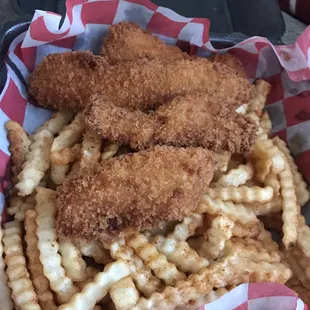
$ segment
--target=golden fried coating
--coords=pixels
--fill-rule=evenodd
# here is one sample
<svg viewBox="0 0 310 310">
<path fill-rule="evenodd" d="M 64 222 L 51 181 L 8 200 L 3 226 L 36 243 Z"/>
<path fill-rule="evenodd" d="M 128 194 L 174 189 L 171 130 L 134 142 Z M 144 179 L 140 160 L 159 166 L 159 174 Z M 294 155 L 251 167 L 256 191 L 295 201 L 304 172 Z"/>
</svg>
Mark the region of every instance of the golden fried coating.
<svg viewBox="0 0 310 310">
<path fill-rule="evenodd" d="M 101 53 L 106 58 L 109 63 L 113 64 L 124 61 L 135 61 L 143 58 L 152 59 L 157 59 L 167 61 L 172 61 L 191 58 L 191 56 L 186 53 L 181 51 L 178 47 L 168 45 L 157 37 L 152 35 L 151 31 L 145 31 L 136 24 L 131 22 L 123 22 L 111 26 L 107 35 L 104 40 Z M 208 59 L 208 60 L 225 64 L 238 74 L 243 77 L 247 78 L 247 75 L 240 60 L 230 54 L 217 54 Z"/>
<path fill-rule="evenodd" d="M 167 61 L 172 61 L 184 59 L 188 59 L 191 57 L 186 53 L 182 52 L 178 47 L 168 45 L 157 37 L 152 35 L 150 31 L 145 31 L 136 24 L 131 22 L 123 22 L 111 26 L 103 44 L 101 54 L 106 57 L 109 63 L 114 64 L 123 61 L 135 61 L 142 58 L 153 59 L 159 59 Z"/>
<path fill-rule="evenodd" d="M 29 92 L 37 101 L 40 105 L 58 110 L 66 108 L 74 110 L 82 110 L 91 94 L 102 94 L 117 106 L 145 110 L 153 109 L 179 95 L 193 94 L 197 92 L 220 93 L 222 98 L 231 98 L 240 105 L 249 101 L 255 94 L 254 86 L 247 80 L 237 75 L 224 64 L 212 62 L 202 58 L 194 58 L 190 60 L 177 60 L 173 62 L 163 62 L 159 60 L 148 60 L 144 59 L 133 62 L 125 62 L 110 66 L 105 62 L 103 57 L 96 56 L 88 52 L 67 52 L 69 53 L 53 54 L 45 57 L 43 61 L 35 70 L 29 79 Z"/>
<path fill-rule="evenodd" d="M 147 114 L 139 110 L 133 111 L 126 108 L 115 107 L 110 101 L 106 101 L 104 97 L 97 96 L 93 98 L 85 114 L 86 122 L 90 129 L 111 141 L 129 145 L 134 149 L 143 149 L 155 144 L 161 144 L 185 147 L 191 146 L 198 147 L 204 147 L 216 152 L 225 151 L 229 151 L 233 153 L 241 153 L 249 151 L 254 142 L 257 128 L 254 122 L 249 117 L 237 113 L 234 110 L 236 103 L 230 100 L 224 101 L 218 96 L 206 94 L 195 94 L 182 97 L 177 97 L 167 104 L 161 106 L 154 112 Z"/>
<path fill-rule="evenodd" d="M 176 148 L 164 146 L 157 146 L 148 150 L 109 159 L 91 169 L 82 169 L 71 178 L 66 180 L 58 189 L 57 206 L 58 210 L 57 225 L 57 231 L 59 235 L 72 237 L 76 236 L 88 239 L 97 239 L 103 241 L 110 241 L 123 230 L 132 228 L 136 230 L 147 229 L 155 227 L 163 220 L 180 220 L 185 216 L 191 214 L 198 204 L 199 200 L 211 181 L 216 163 L 212 152 L 201 148 Z"/>
<path fill-rule="evenodd" d="M 234 56 L 230 54 L 217 54 L 215 55 L 214 55 L 210 58 L 208 58 L 212 61 L 224 64 L 228 66 L 230 68 L 238 75 L 242 77 L 247 78 L 247 74 L 240 60 Z"/>
</svg>

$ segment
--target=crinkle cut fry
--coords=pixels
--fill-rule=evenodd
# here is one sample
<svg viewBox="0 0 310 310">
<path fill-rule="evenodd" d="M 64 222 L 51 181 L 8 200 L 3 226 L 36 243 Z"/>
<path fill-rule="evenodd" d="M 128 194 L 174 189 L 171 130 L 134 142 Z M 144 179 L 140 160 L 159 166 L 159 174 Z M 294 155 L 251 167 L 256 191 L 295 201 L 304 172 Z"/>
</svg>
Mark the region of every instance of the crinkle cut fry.
<svg viewBox="0 0 310 310">
<path fill-rule="evenodd" d="M 3 256 L 3 247 L 2 243 L 3 233 L 1 226 L 0 227 L 0 303 L 2 308 L 3 306 L 3 310 L 13 310 L 13 302 L 12 302 L 10 289 L 8 285 L 8 280 L 7 276 L 5 272 L 5 262 Z M 0 226 L 2 222 L 2 218 L 0 214 Z"/>
<path fill-rule="evenodd" d="M 92 257 L 95 261 L 97 263 L 106 265 L 112 262 L 113 262 L 108 250 L 105 249 L 99 241 L 91 241 L 80 239 L 74 239 L 73 242 L 78 248 L 82 254 L 83 255 L 88 257 Z"/>
<path fill-rule="evenodd" d="M 101 137 L 95 133 L 89 130 L 87 130 L 84 135 L 82 143 L 80 166 L 81 168 L 85 167 L 90 166 L 98 162 L 101 156 L 101 153 L 100 153 L 102 141 Z"/>
<path fill-rule="evenodd" d="M 304 270 L 304 272 L 309 281 L 310 281 L 310 259 L 306 257 L 302 251 L 296 247 L 292 249 L 292 252 L 296 259 L 299 263 L 300 265 Z"/>
<path fill-rule="evenodd" d="M 169 238 L 170 237 L 178 241 L 184 241 L 194 234 L 196 229 L 203 224 L 203 215 L 194 213 L 191 216 L 184 218 L 182 222 L 176 225 L 172 233 L 169 234 Z"/>
<path fill-rule="evenodd" d="M 232 186 L 237 187 L 241 185 L 244 185 L 248 180 L 252 179 L 254 173 L 254 169 L 251 163 L 247 163 L 246 165 L 241 164 L 236 168 L 231 170 L 226 174 L 221 176 L 218 181 L 214 184 L 217 187 L 225 187 Z"/>
<path fill-rule="evenodd" d="M 303 216 L 299 216 L 298 223 L 298 227 L 297 244 L 298 248 L 300 248 L 303 253 L 309 258 L 310 258 L 310 228 L 307 224 L 306 226 L 305 218 Z"/>
<path fill-rule="evenodd" d="M 209 265 L 208 259 L 199 255 L 194 249 L 192 249 L 186 241 L 182 241 L 176 240 L 170 236 L 166 237 L 158 235 L 153 237 L 150 241 L 156 248 L 159 252 L 165 255 L 168 261 L 174 263 L 180 271 L 193 273 L 197 273 L 203 268 Z"/>
<path fill-rule="evenodd" d="M 201 297 L 195 301 L 189 301 L 185 306 L 177 307 L 176 310 L 196 310 L 198 309 L 206 304 L 210 303 L 218 299 L 222 296 L 230 291 L 232 289 L 227 289 L 224 287 L 222 287 L 215 290 L 213 290 L 209 293 Z"/>
<path fill-rule="evenodd" d="M 210 197 L 214 199 L 219 198 L 225 201 L 232 201 L 238 203 L 248 203 L 257 202 L 264 203 L 272 200 L 274 191 L 272 187 L 268 186 L 264 187 L 255 186 L 251 187 L 245 186 L 233 187 L 234 186 L 224 187 L 208 188 L 206 192 Z"/>
<path fill-rule="evenodd" d="M 117 282 L 112 285 L 109 291 L 112 300 L 116 309 L 118 310 L 127 309 L 130 307 L 135 305 L 138 301 L 139 297 L 139 293 L 135 286 L 135 285 L 131 277 L 130 276 L 125 278 L 124 278 Z"/>
<path fill-rule="evenodd" d="M 282 209 L 283 200 L 281 196 L 277 196 L 270 201 L 266 203 L 257 203 L 245 204 L 245 207 L 252 209 L 257 216 L 270 215 L 268 214 L 280 212 Z"/>
<path fill-rule="evenodd" d="M 281 249 L 284 254 L 284 260 L 292 271 L 295 277 L 297 277 L 299 281 L 301 281 L 302 284 L 310 290 L 310 281 L 307 277 L 304 271 L 304 270 L 299 263 L 299 261 L 293 254 L 293 252 L 282 249 Z"/>
<path fill-rule="evenodd" d="M 204 194 L 199 205 L 195 212 L 200 213 L 207 213 L 213 215 L 217 215 L 224 214 L 233 221 L 237 221 L 241 223 L 246 225 L 248 224 L 252 224 L 258 221 L 258 220 L 254 212 L 250 209 L 246 208 L 240 204 L 235 204 L 229 201 L 224 202 L 223 200 L 219 199 L 212 199 L 208 194 Z"/>
<path fill-rule="evenodd" d="M 73 295 L 79 290 L 75 287 L 70 278 L 66 276 L 64 268 L 61 265 L 61 258 L 58 253 L 59 247 L 57 240 L 55 229 L 56 224 L 55 217 L 55 206 L 56 192 L 50 189 L 38 187 L 36 197 L 37 204 L 36 205 L 36 211 L 38 215 L 36 220 L 37 226 L 38 247 L 40 252 L 40 260 L 43 266 L 44 275 L 48 278 L 52 290 L 55 292 L 60 303 L 68 302 Z"/>
<path fill-rule="evenodd" d="M 282 240 L 287 250 L 288 249 L 294 246 L 297 240 L 298 228 L 298 217 L 300 213 L 300 206 L 298 206 L 297 201 L 293 180 L 293 176 L 289 165 L 286 162 L 285 170 L 280 173 L 279 177 L 281 188 L 281 194 L 283 199 L 283 203 L 282 207 L 283 211 L 282 215 L 283 225 L 282 229 L 283 233 L 283 238 Z"/>
<path fill-rule="evenodd" d="M 155 246 L 149 243 L 146 237 L 142 234 L 137 232 L 125 236 L 126 244 L 132 248 L 139 257 L 143 260 L 147 267 L 151 268 L 154 272 L 156 276 L 160 279 L 164 280 L 167 285 L 174 285 L 178 281 L 186 278 L 186 275 L 183 273 L 178 271 L 175 265 L 168 262 L 166 257 L 158 252 Z"/>
<path fill-rule="evenodd" d="M 78 248 L 72 243 L 70 239 L 64 238 L 59 238 L 59 250 L 62 260 L 62 266 L 64 267 L 66 275 L 71 278 L 73 282 L 85 281 L 88 277 L 86 270 L 86 262 L 83 260 L 82 255 Z"/>
<path fill-rule="evenodd" d="M 270 263 L 280 263 L 280 256 L 277 250 L 265 249 L 262 241 L 247 238 L 243 239 L 234 237 L 226 242 L 225 247 L 222 254 L 225 255 L 231 255 L 236 251 L 240 257 L 244 258 L 249 261 L 258 262 L 262 261 Z"/>
<path fill-rule="evenodd" d="M 25 231 L 26 229 L 25 239 L 27 246 L 26 252 L 28 259 L 28 267 L 34 287 L 38 297 L 39 303 L 42 309 L 49 310 L 54 310 L 58 309 L 54 301 L 53 295 L 50 289 L 48 279 L 44 275 L 43 271 L 43 267 L 39 259 L 40 253 L 37 247 L 38 239 L 36 234 L 37 226 L 36 221 L 37 215 L 36 211 L 32 210 L 28 210 L 25 214 Z"/>
<path fill-rule="evenodd" d="M 74 163 L 75 161 L 79 159 L 81 150 L 81 144 L 77 143 L 71 147 L 67 147 L 63 149 L 60 151 L 58 151 L 51 153 L 51 161 L 53 164 L 60 165 L 65 165 L 70 163 Z"/>
<path fill-rule="evenodd" d="M 284 141 L 282 140 L 278 137 L 273 137 L 273 141 L 278 148 L 285 154 L 293 176 L 294 182 L 296 189 L 297 201 L 300 206 L 303 206 L 308 201 L 310 197 L 310 193 L 308 189 L 307 188 L 307 184 L 304 180 L 302 175 L 298 170 L 298 168 L 293 158 L 290 153 L 290 151 Z"/>
<path fill-rule="evenodd" d="M 205 242 L 201 246 L 198 252 L 201 256 L 208 258 L 210 261 L 218 257 L 220 253 L 224 248 L 227 241 L 232 237 L 234 222 L 224 215 L 220 215 L 213 218 L 211 223 L 211 227 L 208 229 L 204 235 Z"/>
<path fill-rule="evenodd" d="M 224 257 L 208 267 L 201 270 L 199 274 L 190 275 L 186 281 L 178 281 L 174 287 L 168 286 L 160 293 L 154 293 L 149 299 L 141 298 L 135 306 L 130 308 L 131 310 L 162 309 L 173 310 L 178 306 L 182 306 L 188 303 L 189 300 L 195 300 L 208 293 L 215 287 L 222 287 L 226 285 L 235 285 L 246 282 L 264 282 L 268 281 L 273 282 L 285 283 L 291 275 L 290 270 L 280 263 L 274 263 L 272 264 L 264 262 L 255 263 L 245 261 L 235 254 L 232 256 Z"/>
<path fill-rule="evenodd" d="M 70 121 L 73 117 L 74 113 L 72 111 L 66 110 L 62 110 L 54 113 L 51 118 L 47 121 L 40 127 L 36 130 L 36 134 L 45 129 L 49 131 L 52 135 L 54 135 L 60 132 L 60 131 L 66 124 L 70 122 Z"/>
<path fill-rule="evenodd" d="M 20 210 L 15 214 L 14 219 L 20 221 L 24 221 L 25 216 L 25 212 L 30 209 L 34 209 L 36 203 L 34 193 L 32 195 L 25 197 L 25 199 L 23 203 L 20 207 Z"/>
<path fill-rule="evenodd" d="M 84 113 L 78 113 L 70 124 L 66 126 L 60 131 L 58 136 L 55 138 L 51 147 L 51 158 L 53 158 L 53 152 L 59 152 L 66 148 L 71 147 L 75 144 L 81 139 L 85 129 Z M 53 182 L 58 185 L 62 184 L 66 176 L 69 171 L 69 164 L 62 165 L 56 164 L 52 162 L 51 167 L 51 173 L 50 177 Z"/>
<path fill-rule="evenodd" d="M 130 275 L 130 270 L 127 264 L 123 260 L 119 260 L 106 266 L 103 271 L 99 273 L 95 276 L 94 281 L 90 283 L 85 286 L 82 292 L 75 294 L 69 302 L 59 307 L 59 310 L 91 310 L 95 307 L 96 303 L 100 301 L 108 292 L 111 286 L 116 283 L 120 280 Z"/>
<path fill-rule="evenodd" d="M 48 130 L 44 129 L 37 133 L 33 137 L 33 142 L 30 146 L 30 150 L 26 157 L 26 161 L 24 162 L 22 171 L 18 174 L 18 178 L 19 182 L 15 186 L 19 191 L 18 195 L 23 196 L 30 195 L 34 190 L 44 176 L 45 172 L 49 169 L 50 165 L 50 151 L 53 140 L 53 136 Z"/>
<path fill-rule="evenodd" d="M 37 310 L 41 309 L 38 303 L 37 297 L 26 266 L 26 260 L 24 256 L 22 245 L 22 238 L 21 240 L 22 233 L 20 223 L 16 221 L 12 221 L 4 224 L 4 236 L 3 240 L 4 246 L 5 259 L 7 266 L 6 272 L 8 276 L 9 280 L 9 285 L 12 290 L 12 298 L 16 307 L 22 310 L 30 309 Z"/>
<path fill-rule="evenodd" d="M 110 143 L 109 145 L 105 146 L 103 151 L 101 155 L 101 161 L 102 161 L 109 158 L 114 156 L 118 151 L 119 149 L 119 145 L 115 143 Z"/>
<path fill-rule="evenodd" d="M 150 268 L 144 265 L 143 261 L 139 257 L 134 254 L 132 249 L 125 245 L 125 239 L 121 238 L 111 244 L 103 244 L 105 248 L 110 250 L 111 255 L 115 260 L 122 259 L 127 262 L 130 268 L 131 276 L 134 280 L 140 292 L 142 292 L 146 297 L 150 296 L 154 292 L 160 289 L 162 285 L 160 280 L 153 275 Z"/>
<path fill-rule="evenodd" d="M 13 174 L 13 180 L 17 176 L 22 169 L 22 166 L 26 159 L 26 157 L 29 152 L 29 147 L 31 142 L 27 134 L 22 126 L 18 123 L 14 121 L 10 120 L 4 124 L 8 132 L 7 135 L 9 142 L 9 149 L 11 153 L 12 166 Z"/>
</svg>

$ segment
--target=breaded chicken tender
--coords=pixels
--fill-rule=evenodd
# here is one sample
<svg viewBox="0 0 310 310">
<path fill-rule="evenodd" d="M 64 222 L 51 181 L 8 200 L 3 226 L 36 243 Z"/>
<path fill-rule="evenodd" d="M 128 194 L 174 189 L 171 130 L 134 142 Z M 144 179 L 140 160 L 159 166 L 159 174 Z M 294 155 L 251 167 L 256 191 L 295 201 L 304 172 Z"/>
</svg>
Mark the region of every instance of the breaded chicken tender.
<svg viewBox="0 0 310 310">
<path fill-rule="evenodd" d="M 89 52 L 67 52 L 69 53 L 53 54 L 45 57 L 43 61 L 35 70 L 29 80 L 29 92 L 41 106 L 58 110 L 61 109 L 82 110 L 91 94 L 102 94 L 117 106 L 145 110 L 153 109 L 180 95 L 193 94 L 197 92 L 220 93 L 222 98 L 231 98 L 240 105 L 248 102 L 255 94 L 254 86 L 250 84 L 248 80 L 236 75 L 233 71 L 223 64 L 212 62 L 202 58 L 194 58 L 190 60 L 177 60 L 173 62 L 164 62 L 156 59 L 152 60 L 143 59 L 133 62 L 125 62 L 110 66 L 105 62 L 103 57 L 93 55 Z"/>
<path fill-rule="evenodd" d="M 241 153 L 249 151 L 255 140 L 256 132 L 257 129 L 255 123 L 249 117 L 237 113 L 234 110 L 236 103 L 230 100 L 222 101 L 219 96 L 215 96 L 207 94 L 195 94 L 182 97 L 177 97 L 167 104 L 161 106 L 154 112 L 147 114 L 139 110 L 133 111 L 126 108 L 115 107 L 110 101 L 106 101 L 104 97 L 97 96 L 93 98 L 85 114 L 86 123 L 90 129 L 96 132 L 103 137 L 112 141 L 124 144 L 128 144 L 134 149 L 143 149 L 155 144 L 178 146 L 186 147 L 191 146 L 208 148 L 216 152 L 225 151 L 229 151 L 233 153 Z"/>
<path fill-rule="evenodd" d="M 208 58 L 212 61 L 224 64 L 226 65 L 233 70 L 236 74 L 245 78 L 247 78 L 247 74 L 240 60 L 234 56 L 230 54 L 217 54 L 215 55 L 214 55 L 210 58 Z"/>
<path fill-rule="evenodd" d="M 191 57 L 186 53 L 182 52 L 178 47 L 168 45 L 157 37 L 152 35 L 150 31 L 145 31 L 136 24 L 131 22 L 122 22 L 111 26 L 103 44 L 101 54 L 106 57 L 109 63 L 113 64 L 124 61 L 135 61 L 142 58 L 153 59 L 161 59 L 167 61 L 172 61 L 184 59 L 188 59 Z"/>
<path fill-rule="evenodd" d="M 109 159 L 91 169 L 81 169 L 73 177 L 68 179 L 58 188 L 57 207 L 57 233 L 61 236 L 78 237 L 109 242 L 123 231 L 127 229 L 143 230 L 155 227 L 162 221 L 180 220 L 193 212 L 198 205 L 200 199 L 211 181 L 216 164 L 213 152 L 200 148 L 178 148 L 163 146 L 157 146 L 148 150 Z"/>
<path fill-rule="evenodd" d="M 105 57 L 109 63 L 113 64 L 125 61 L 135 61 L 143 58 L 152 59 L 158 59 L 166 61 L 173 61 L 183 59 L 189 59 L 192 57 L 186 53 L 181 51 L 178 47 L 168 45 L 157 37 L 152 35 L 151 31 L 144 30 L 134 23 L 130 22 L 122 22 L 111 26 L 102 46 L 101 54 Z M 226 64 L 229 67 L 237 74 L 243 77 L 247 78 L 247 75 L 240 60 L 230 54 L 217 54 L 208 59 L 212 61 Z"/>
</svg>

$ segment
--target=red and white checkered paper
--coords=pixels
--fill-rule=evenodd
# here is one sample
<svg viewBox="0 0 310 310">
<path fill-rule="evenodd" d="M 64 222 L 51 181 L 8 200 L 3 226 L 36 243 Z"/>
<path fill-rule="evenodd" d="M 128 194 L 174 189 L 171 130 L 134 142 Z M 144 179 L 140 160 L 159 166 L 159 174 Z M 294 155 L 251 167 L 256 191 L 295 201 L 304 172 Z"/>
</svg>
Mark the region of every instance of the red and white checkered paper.
<svg viewBox="0 0 310 310">
<path fill-rule="evenodd" d="M 6 174 L 10 156 L 4 125 L 7 120 L 11 119 L 20 123 L 30 134 L 51 115 L 50 111 L 33 106 L 29 101 L 25 85 L 30 74 L 43 57 L 51 53 L 75 50 L 90 50 L 98 52 L 104 37 L 111 25 L 122 21 L 132 21 L 149 30 L 169 44 L 175 44 L 197 55 L 206 56 L 213 52 L 229 52 L 237 56 L 243 63 L 251 79 L 262 78 L 271 83 L 273 87 L 267 103 L 267 108 L 273 123 L 273 133 L 278 135 L 287 142 L 300 169 L 309 183 L 310 181 L 310 104 L 310 61 L 308 57 L 310 50 L 310 28 L 306 29 L 293 45 L 285 46 L 273 46 L 266 38 L 252 37 L 229 49 L 218 51 L 213 48 L 209 36 L 210 20 L 199 18 L 185 18 L 170 10 L 156 5 L 147 0 L 66 0 L 67 14 L 61 27 L 59 27 L 61 17 L 53 12 L 36 11 L 28 31 L 18 36 L 11 45 L 7 56 L 15 66 L 14 71 L 7 62 L 6 66 L 8 71 L 6 84 L 0 98 L 0 213 L 4 206 L 4 193 L 10 183 Z M 293 291 L 282 285 L 271 283 L 241 285 L 211 304 L 206 305 L 203 309 L 249 309 L 253 310 L 264 309 L 308 309 Z M 20 73 L 16 75 L 16 67 Z"/>
</svg>

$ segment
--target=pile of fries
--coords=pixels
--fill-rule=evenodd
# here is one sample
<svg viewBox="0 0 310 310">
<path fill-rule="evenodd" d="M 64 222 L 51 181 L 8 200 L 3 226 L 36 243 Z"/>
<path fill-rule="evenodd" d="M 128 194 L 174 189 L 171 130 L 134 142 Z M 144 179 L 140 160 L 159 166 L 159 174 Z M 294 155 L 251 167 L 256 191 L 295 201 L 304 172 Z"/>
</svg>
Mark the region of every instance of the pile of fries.
<svg viewBox="0 0 310 310">
<path fill-rule="evenodd" d="M 156 229 L 140 232 L 131 232 L 111 244 L 103 244 L 97 241 L 73 240 L 57 237 L 55 230 L 55 213 L 56 187 L 72 176 L 80 167 L 89 167 L 94 164 L 127 152 L 126 148 L 103 140 L 95 134 L 86 130 L 83 113 L 74 114 L 69 111 L 59 111 L 32 135 L 28 136 L 18 123 L 10 121 L 6 124 L 12 157 L 13 185 L 8 198 L 9 206 L 7 212 L 15 219 L 4 224 L 0 236 L 0 293 L 1 309 L 82 309 L 195 309 L 218 298 L 241 283 L 252 282 L 276 282 L 285 284 L 297 292 L 306 303 L 310 304 L 310 231 L 300 210 L 310 198 L 309 191 L 285 143 L 277 137 L 270 138 L 271 124 L 268 114 L 262 111 L 271 85 L 259 79 L 256 83 L 257 97 L 247 105 L 242 106 L 239 112 L 249 115 L 258 125 L 257 142 L 250 153 L 237 156 L 225 153 L 219 156 L 221 166 L 203 197 L 195 213 L 179 222 L 164 222 Z M 283 240 L 278 243 L 273 240 L 269 229 L 276 231 Z"/>
</svg>

